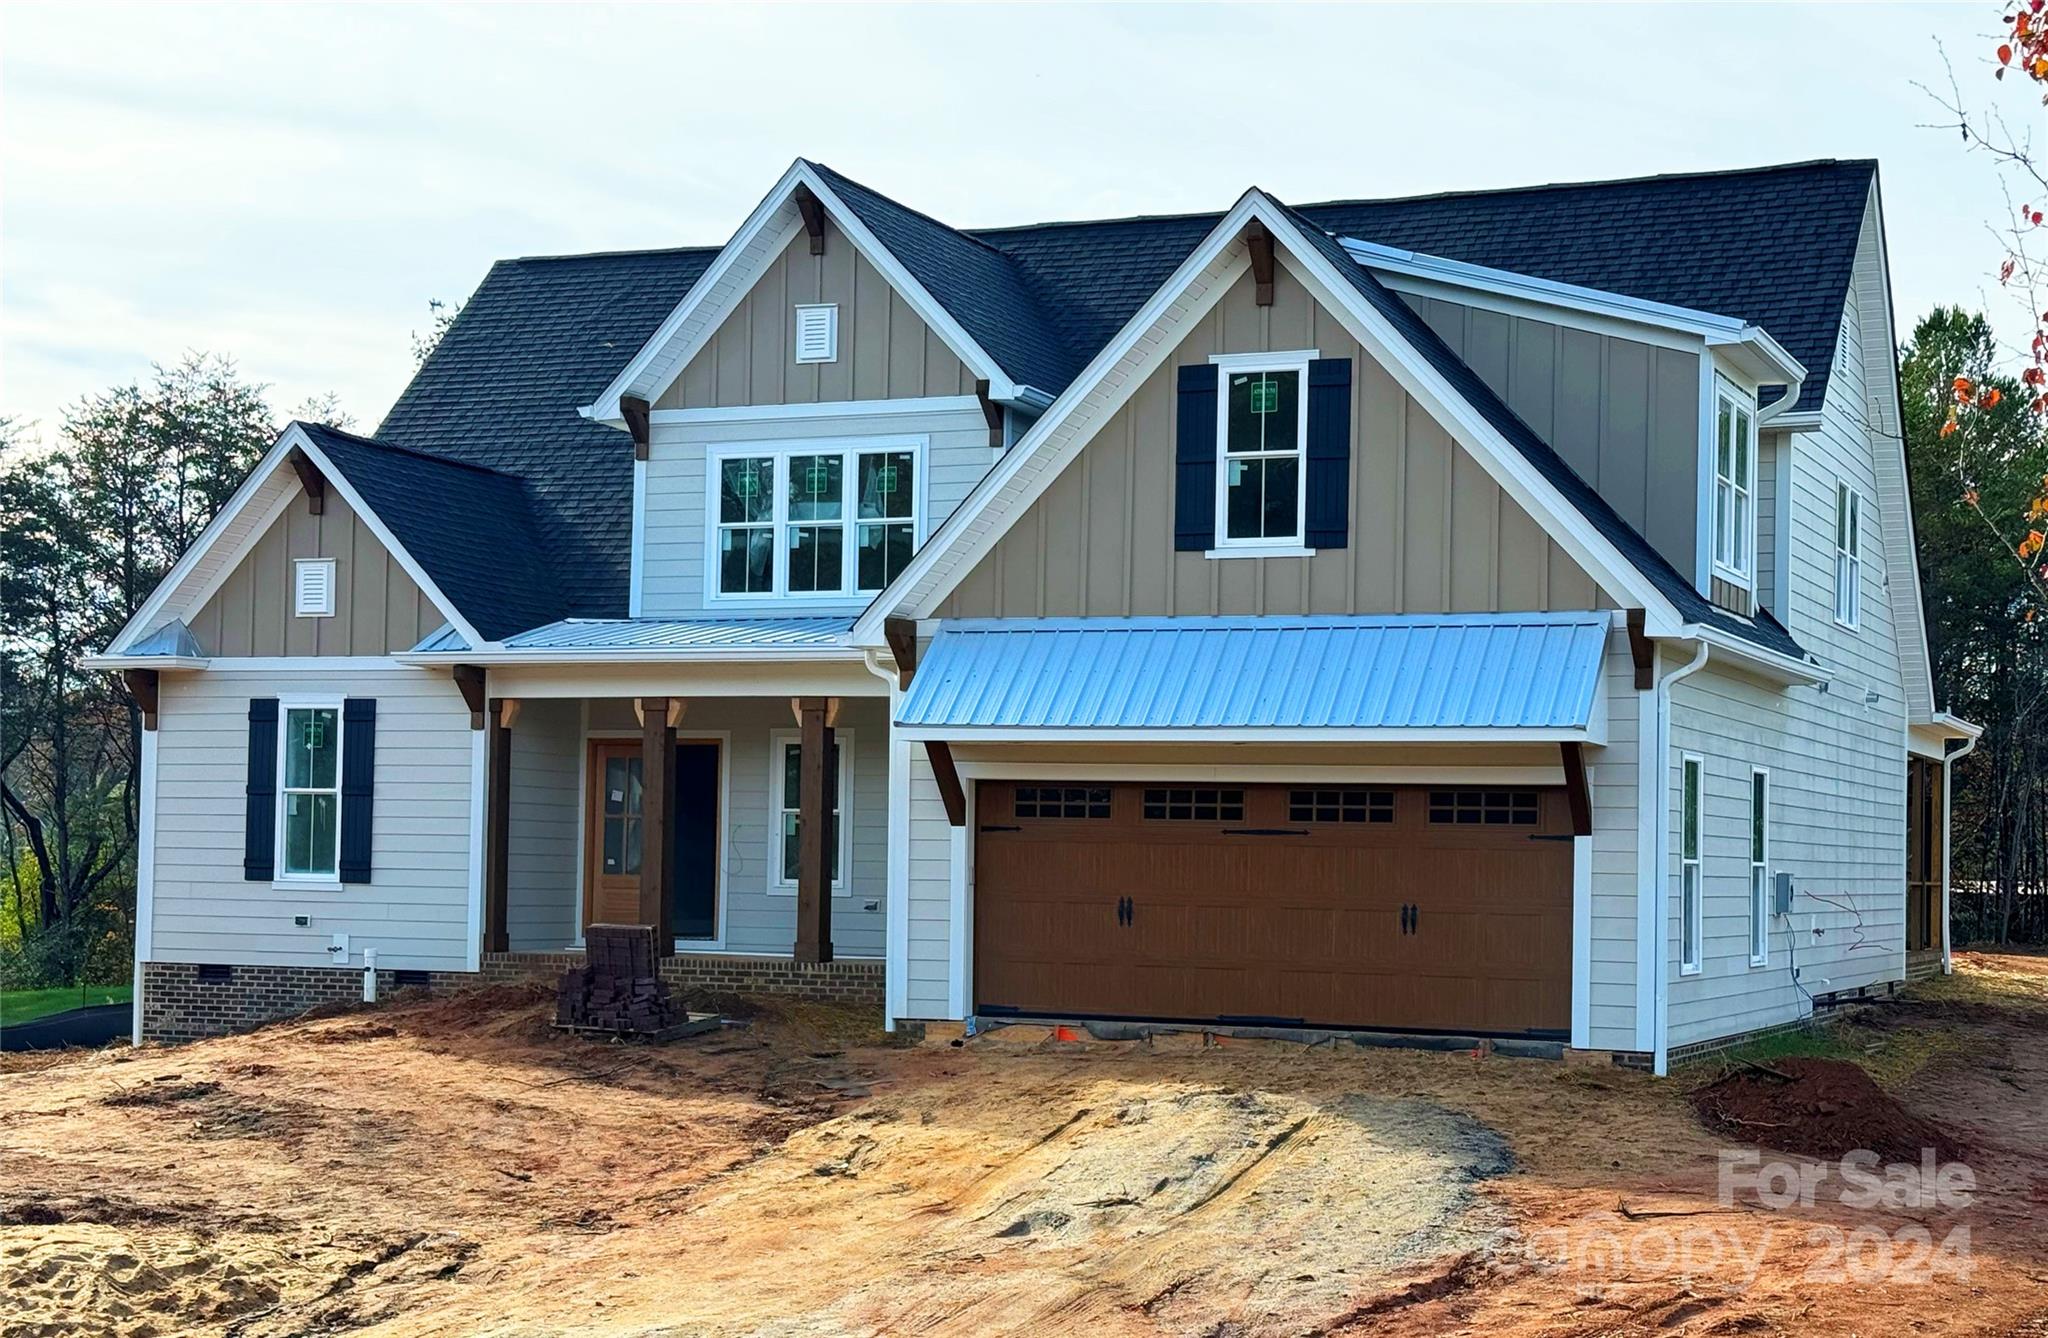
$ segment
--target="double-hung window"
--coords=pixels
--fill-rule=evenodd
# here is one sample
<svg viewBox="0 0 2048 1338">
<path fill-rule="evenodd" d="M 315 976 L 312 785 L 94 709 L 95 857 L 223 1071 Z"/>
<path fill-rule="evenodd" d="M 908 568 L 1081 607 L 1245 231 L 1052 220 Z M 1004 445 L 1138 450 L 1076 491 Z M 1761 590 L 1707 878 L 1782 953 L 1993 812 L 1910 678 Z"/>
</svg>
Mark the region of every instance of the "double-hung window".
<svg viewBox="0 0 2048 1338">
<path fill-rule="evenodd" d="M 1713 564 L 1718 575 L 1746 587 L 1752 585 L 1754 568 L 1756 461 L 1754 397 L 1724 381 L 1717 381 L 1713 450 L 1714 479 L 1712 505 Z"/>
<path fill-rule="evenodd" d="M 711 505 L 714 511 L 711 598 L 723 600 L 790 597 L 798 599 L 846 598 L 880 591 L 906 567 L 918 540 L 921 439 L 868 440 L 857 442 L 815 442 L 773 447 L 737 447 L 711 456 Z"/>
<path fill-rule="evenodd" d="M 283 878 L 330 880 L 337 878 L 340 834 L 342 735 L 339 704 L 288 706 L 282 713 L 278 832 L 279 859 L 276 867 Z"/>
<path fill-rule="evenodd" d="M 1703 761 L 1699 756 L 1687 755 L 1682 760 L 1681 826 L 1682 910 L 1681 950 L 1681 974 L 1697 974 L 1703 966 L 1703 888 L 1701 846 Z"/>
<path fill-rule="evenodd" d="M 799 734 L 778 731 L 771 735 L 772 786 L 775 806 L 771 862 L 771 892 L 792 893 L 798 882 L 802 828 L 801 805 L 802 751 Z M 828 801 L 832 806 L 833 831 L 826 855 L 829 886 L 839 895 L 847 891 L 843 873 L 850 850 L 849 809 L 853 736 L 850 731 L 834 731 L 832 761 L 837 783 L 828 787 Z"/>
<path fill-rule="evenodd" d="M 1753 967 L 1768 964 L 1768 935 L 1771 904 L 1771 877 L 1768 865 L 1768 807 L 1769 775 L 1765 769 L 1755 768 L 1751 774 L 1749 839 L 1751 920 L 1750 937 L 1750 959 Z"/>
<path fill-rule="evenodd" d="M 1219 378 L 1218 460 L 1215 534 L 1218 549 L 1297 549 L 1303 546 L 1305 513 L 1308 355 L 1280 355 L 1274 358 L 1217 358 Z"/>
<path fill-rule="evenodd" d="M 1836 560 L 1835 573 L 1835 620 L 1846 627 L 1854 628 L 1859 624 L 1862 561 L 1860 555 L 1860 494 L 1847 483 L 1838 483 L 1835 535 Z"/>
</svg>

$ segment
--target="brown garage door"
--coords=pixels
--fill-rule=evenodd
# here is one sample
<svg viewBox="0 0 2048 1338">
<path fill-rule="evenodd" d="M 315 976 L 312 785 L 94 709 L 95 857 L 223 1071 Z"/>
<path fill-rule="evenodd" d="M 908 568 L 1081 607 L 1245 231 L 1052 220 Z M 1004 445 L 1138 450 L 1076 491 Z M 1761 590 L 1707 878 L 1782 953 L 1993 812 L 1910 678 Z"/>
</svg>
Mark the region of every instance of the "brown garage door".
<svg viewBox="0 0 2048 1338">
<path fill-rule="evenodd" d="M 980 783 L 975 871 L 975 999 L 983 1012 L 1282 1023 L 1499 1033 L 1562 1032 L 1569 1029 L 1572 852 L 1566 796 L 1552 789 Z"/>
</svg>

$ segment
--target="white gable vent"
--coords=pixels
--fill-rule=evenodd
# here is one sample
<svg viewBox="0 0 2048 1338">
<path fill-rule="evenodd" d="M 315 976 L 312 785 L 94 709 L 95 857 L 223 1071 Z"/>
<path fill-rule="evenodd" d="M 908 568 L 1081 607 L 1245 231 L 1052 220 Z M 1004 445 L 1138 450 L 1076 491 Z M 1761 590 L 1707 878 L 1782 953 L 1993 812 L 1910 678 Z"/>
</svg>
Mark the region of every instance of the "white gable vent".
<svg viewBox="0 0 2048 1338">
<path fill-rule="evenodd" d="M 798 364 L 835 362 L 837 357 L 837 323 L 838 309 L 835 303 L 795 306 L 795 360 Z"/>
<path fill-rule="evenodd" d="M 331 559 L 309 559 L 295 561 L 295 612 L 297 616 L 319 617 L 332 616 L 335 611 L 335 561 Z"/>
</svg>

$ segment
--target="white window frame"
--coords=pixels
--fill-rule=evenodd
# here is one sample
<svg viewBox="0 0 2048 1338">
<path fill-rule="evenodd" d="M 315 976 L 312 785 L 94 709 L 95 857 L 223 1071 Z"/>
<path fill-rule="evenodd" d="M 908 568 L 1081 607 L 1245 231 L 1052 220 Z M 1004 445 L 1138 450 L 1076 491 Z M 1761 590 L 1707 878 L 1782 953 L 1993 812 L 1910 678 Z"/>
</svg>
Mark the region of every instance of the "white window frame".
<svg viewBox="0 0 2048 1338">
<path fill-rule="evenodd" d="M 1714 407 L 1709 418 L 1709 438 L 1706 444 L 1711 491 L 1707 507 L 1710 530 L 1710 553 L 1714 575 L 1755 593 L 1757 518 L 1758 424 L 1755 392 L 1716 374 Z M 1721 417 L 1724 406 L 1732 416 L 1741 414 L 1748 418 L 1746 478 L 1738 479 L 1720 472 L 1719 442 Z M 1727 497 L 1730 526 L 1724 538 L 1720 520 L 1724 492 Z M 1731 439 L 1731 465 L 1739 443 Z"/>
<path fill-rule="evenodd" d="M 792 329 L 794 362 L 799 365 L 831 364 L 837 361 L 837 337 L 839 330 L 839 309 L 837 303 L 795 303 Z M 824 312 L 826 352 L 819 356 L 804 356 L 802 332 L 807 313 Z"/>
<path fill-rule="evenodd" d="M 767 890 L 770 895 L 795 896 L 797 891 L 796 872 L 782 870 L 782 819 L 784 812 L 799 806 L 787 800 L 781 792 L 785 776 L 785 748 L 802 743 L 799 730 L 771 730 L 768 756 L 769 840 Z M 840 729 L 833 732 L 839 753 L 838 782 L 838 819 L 835 832 L 839 846 L 838 875 L 831 884 L 834 897 L 850 897 L 852 863 L 854 730 Z"/>
<path fill-rule="evenodd" d="M 336 612 L 336 560 L 332 558 L 294 559 L 293 568 L 293 595 L 294 617 L 333 617 Z M 325 567 L 325 600 L 322 606 L 311 608 L 306 607 L 303 595 L 304 572 L 307 568 Z"/>
<path fill-rule="evenodd" d="M 1704 844 L 1704 760 L 1699 754 L 1682 755 L 1679 797 L 1679 847 L 1681 870 L 1681 934 L 1680 973 L 1686 976 L 1701 974 L 1704 961 L 1704 880 L 1702 855 Z M 1686 847 L 1686 774 L 1693 771 L 1691 823 L 1693 843 L 1689 853 Z"/>
<path fill-rule="evenodd" d="M 929 488 L 929 437 L 921 435 L 894 435 L 857 438 L 829 438 L 718 443 L 705 446 L 705 598 L 708 604 L 744 605 L 771 602 L 780 604 L 865 605 L 880 589 L 858 586 L 858 462 L 861 455 L 910 452 L 914 474 L 911 504 L 912 556 L 925 541 Z M 835 591 L 789 591 L 788 583 L 787 536 L 789 528 L 787 488 L 792 458 L 832 454 L 842 458 L 842 520 L 835 522 L 846 530 L 842 551 L 841 587 Z M 774 460 L 775 482 L 771 519 L 764 523 L 771 532 L 771 586 L 769 591 L 724 593 L 720 587 L 720 537 L 719 486 L 724 461 L 736 458 L 765 458 Z M 869 523 L 903 523 L 900 519 Z M 761 528 L 760 524 L 730 528 Z"/>
<path fill-rule="evenodd" d="M 339 696 L 278 697 L 278 721 L 275 769 L 273 883 L 301 890 L 344 890 L 340 882 L 339 857 L 343 825 L 343 784 L 346 742 L 343 724 L 344 702 Z M 289 873 L 286 860 L 286 804 L 288 794 L 323 794 L 334 793 L 336 805 L 333 870 L 326 872 Z M 288 787 L 286 758 L 290 736 L 289 719 L 292 711 L 333 710 L 336 734 L 335 782 L 330 792 L 328 787 Z"/>
<path fill-rule="evenodd" d="M 1217 371 L 1217 409 L 1213 547 L 1209 557 L 1305 556 L 1313 552 L 1306 545 L 1306 518 L 1308 467 L 1307 437 L 1310 363 L 1320 356 L 1316 349 L 1273 353 L 1212 355 L 1210 361 Z M 1299 377 L 1297 440 L 1293 452 L 1257 452 L 1232 456 L 1229 450 L 1229 378 L 1233 373 L 1296 372 Z M 1227 523 L 1230 460 L 1282 459 L 1291 454 L 1297 461 L 1297 524 L 1293 535 L 1231 539 Z"/>
<path fill-rule="evenodd" d="M 1854 630 L 1860 626 L 1860 616 L 1863 561 L 1860 553 L 1862 492 L 1847 481 L 1838 481 L 1836 513 L 1834 618 L 1838 625 Z"/>
<path fill-rule="evenodd" d="M 1770 821 L 1770 770 L 1756 765 L 1750 771 L 1749 794 L 1750 825 L 1745 833 L 1745 842 L 1749 849 L 1750 911 L 1750 964 L 1753 968 L 1767 966 L 1769 961 L 1769 926 L 1771 910 Z"/>
</svg>

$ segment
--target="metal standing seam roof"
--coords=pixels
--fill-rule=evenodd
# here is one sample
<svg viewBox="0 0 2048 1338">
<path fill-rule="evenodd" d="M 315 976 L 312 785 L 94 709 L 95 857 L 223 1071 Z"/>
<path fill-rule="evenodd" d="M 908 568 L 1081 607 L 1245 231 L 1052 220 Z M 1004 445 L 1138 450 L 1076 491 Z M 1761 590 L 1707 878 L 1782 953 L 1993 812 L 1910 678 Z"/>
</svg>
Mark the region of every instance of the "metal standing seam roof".
<svg viewBox="0 0 2048 1338">
<path fill-rule="evenodd" d="M 1328 617 L 964 620 L 944 624 L 924 655 L 895 719 L 899 726 L 920 730 L 1237 729 L 1585 729 L 1592 718 L 1610 618 L 1602 612 Z"/>
<path fill-rule="evenodd" d="M 507 649 L 624 651 L 756 648 L 818 649 L 845 647 L 853 621 L 852 617 L 785 617 L 769 618 L 626 619 L 622 620 L 566 619 L 508 637 L 503 643 Z"/>
</svg>

